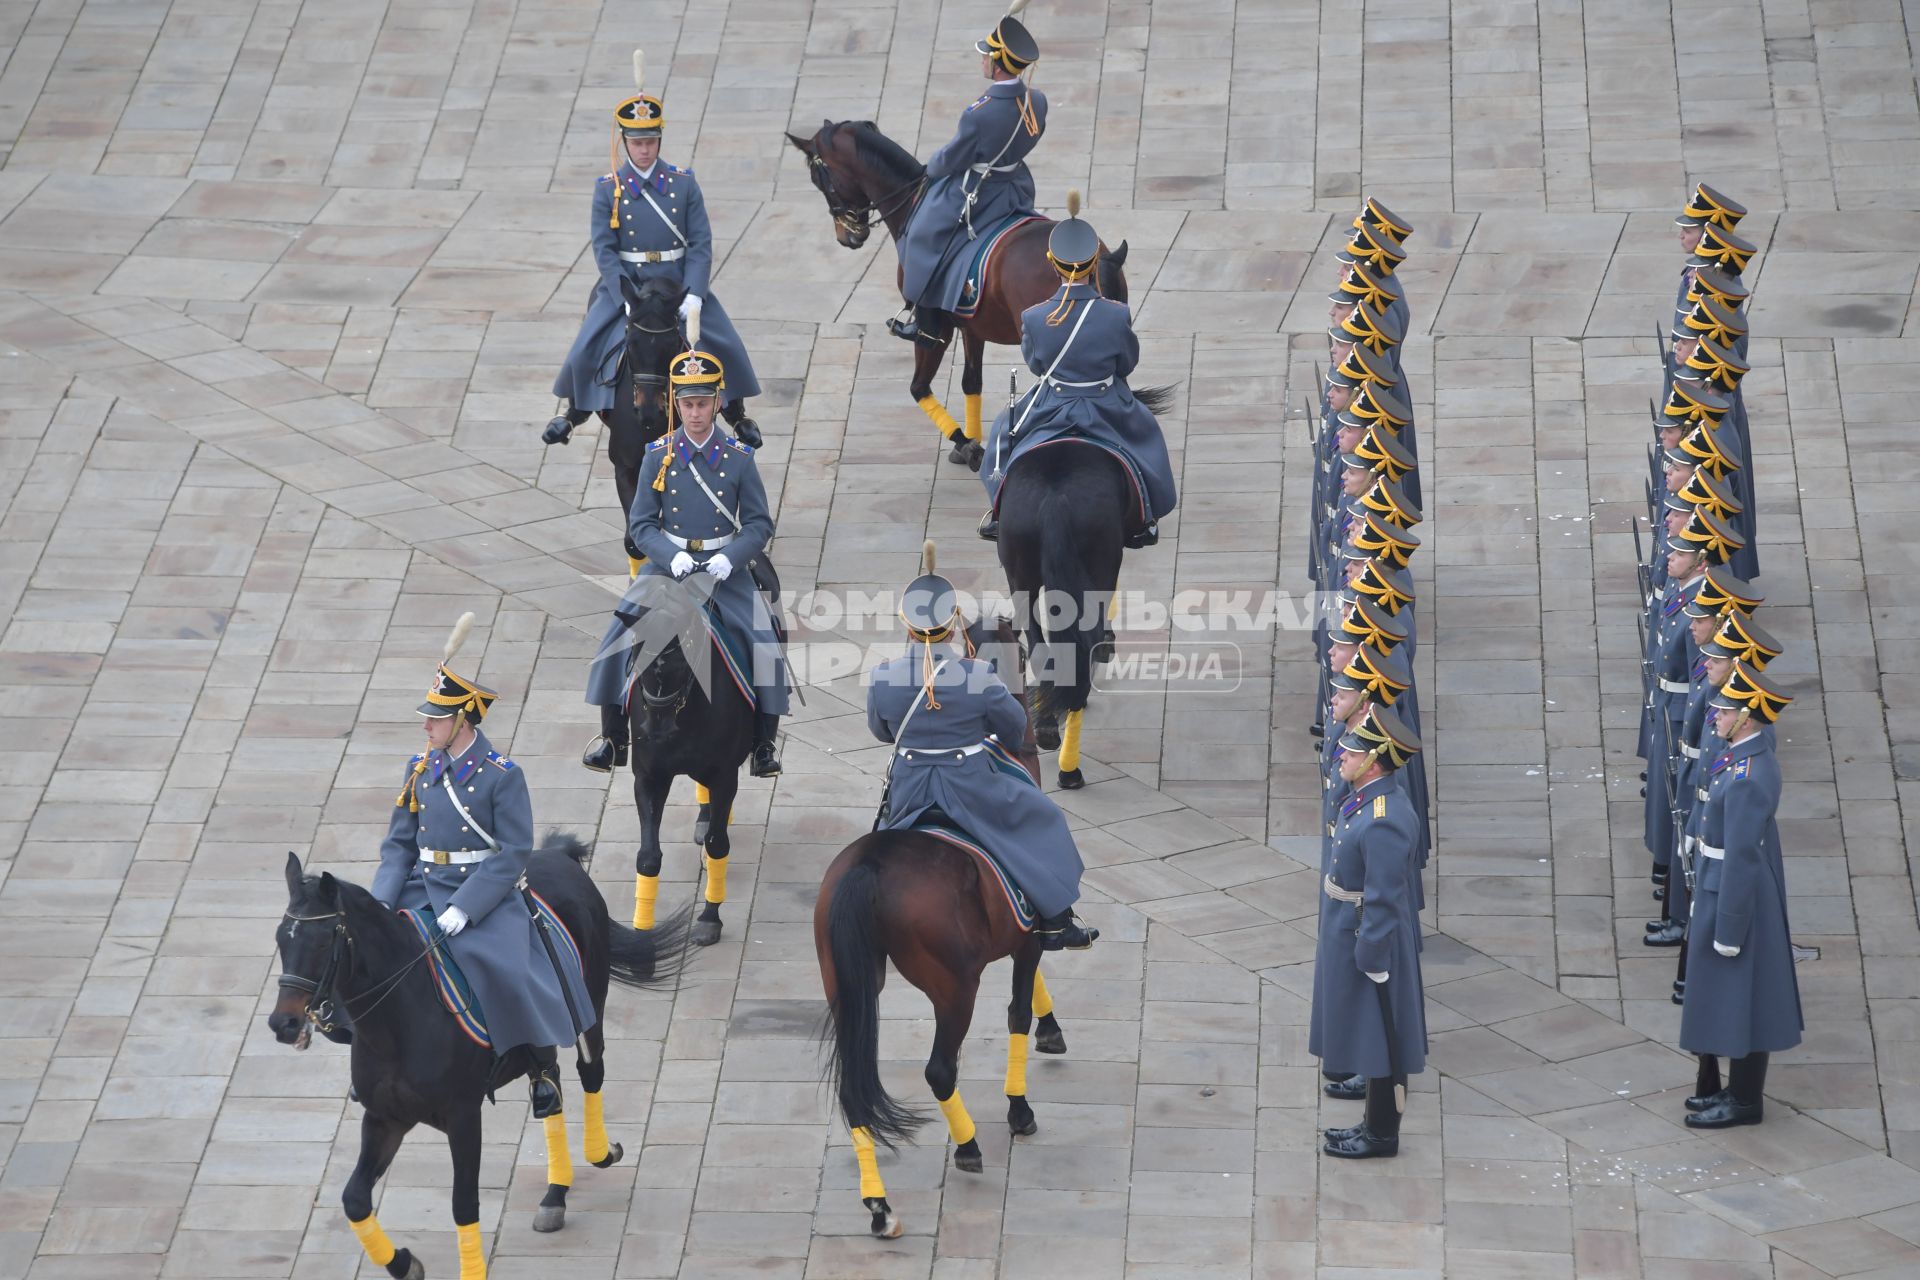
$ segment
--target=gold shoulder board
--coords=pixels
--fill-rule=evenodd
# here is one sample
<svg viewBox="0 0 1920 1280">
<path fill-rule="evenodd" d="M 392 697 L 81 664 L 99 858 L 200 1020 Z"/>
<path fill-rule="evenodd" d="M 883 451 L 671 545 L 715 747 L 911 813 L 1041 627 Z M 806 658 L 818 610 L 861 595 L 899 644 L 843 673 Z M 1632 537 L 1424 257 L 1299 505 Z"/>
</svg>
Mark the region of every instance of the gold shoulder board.
<svg viewBox="0 0 1920 1280">
<path fill-rule="evenodd" d="M 1380 820 L 1386 816 L 1386 812 L 1387 802 L 1385 796 L 1376 796 L 1373 806 L 1373 817 Z"/>
</svg>

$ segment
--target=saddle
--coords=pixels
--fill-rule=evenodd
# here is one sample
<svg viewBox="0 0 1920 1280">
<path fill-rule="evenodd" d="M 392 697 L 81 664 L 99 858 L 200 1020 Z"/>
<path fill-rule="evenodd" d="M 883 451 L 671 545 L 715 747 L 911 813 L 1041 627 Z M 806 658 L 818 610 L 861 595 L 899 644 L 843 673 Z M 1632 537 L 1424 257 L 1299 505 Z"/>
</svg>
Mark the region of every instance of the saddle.
<svg viewBox="0 0 1920 1280">
<path fill-rule="evenodd" d="M 977 237 L 974 251 L 968 266 L 960 300 L 955 313 L 963 318 L 970 318 L 975 312 L 984 291 L 983 287 L 994 256 L 1004 240 L 1010 233 L 1029 222 L 1049 220 L 1036 213 L 1018 213 L 1009 216 L 990 232 Z"/>
</svg>

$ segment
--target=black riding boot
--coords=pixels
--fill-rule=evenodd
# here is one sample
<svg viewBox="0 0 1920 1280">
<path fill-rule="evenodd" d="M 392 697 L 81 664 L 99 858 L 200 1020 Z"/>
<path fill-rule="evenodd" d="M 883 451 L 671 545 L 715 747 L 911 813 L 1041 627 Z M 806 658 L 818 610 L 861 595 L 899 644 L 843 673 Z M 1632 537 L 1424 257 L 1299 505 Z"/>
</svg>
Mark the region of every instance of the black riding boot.
<svg viewBox="0 0 1920 1280">
<path fill-rule="evenodd" d="M 1356 1129 L 1329 1131 L 1322 1150 L 1328 1155 L 1351 1160 L 1397 1156 L 1401 1114 L 1396 1099 L 1396 1089 L 1404 1089 L 1405 1077 L 1368 1077 L 1367 1082 L 1364 1119 Z"/>
<path fill-rule="evenodd" d="M 721 407 L 722 416 L 738 441 L 750 448 L 757 449 L 763 445 L 763 436 L 755 421 L 746 414 L 744 401 L 736 399 L 728 402 Z"/>
<path fill-rule="evenodd" d="M 1763 1092 L 1769 1057 L 1764 1051 L 1730 1060 L 1727 1088 L 1696 1112 L 1685 1117 L 1685 1124 L 1690 1128 L 1716 1129 L 1759 1124 L 1763 1119 Z"/>
<path fill-rule="evenodd" d="M 755 777 L 767 777 L 779 775 L 782 771 L 782 766 L 777 756 L 778 729 L 780 718 L 777 714 L 762 712 L 756 715 L 755 735 L 750 768 L 751 775 Z"/>
<path fill-rule="evenodd" d="M 1695 1093 L 1686 1098 L 1684 1104 L 1689 1112 L 1699 1112 L 1721 1098 L 1725 1093 L 1717 1055 L 1698 1055 Z"/>
<path fill-rule="evenodd" d="M 947 329 L 938 310 L 916 304 L 911 308 L 912 318 L 907 320 L 897 316 L 887 320 L 887 330 L 895 336 L 910 341 L 922 341 L 937 345 L 944 345 L 948 339 Z"/>
<path fill-rule="evenodd" d="M 1099 930 L 1078 924 L 1070 908 L 1050 917 L 1043 918 L 1036 923 L 1033 933 L 1040 939 L 1042 950 L 1053 951 L 1068 949 L 1080 950 L 1089 948 L 1099 935 Z"/>
<path fill-rule="evenodd" d="M 1157 522 L 1149 522 L 1145 527 L 1125 535 L 1123 546 L 1127 549 L 1143 549 L 1157 544 L 1159 537 Z"/>
<path fill-rule="evenodd" d="M 629 750 L 628 720 L 624 708 L 617 706 L 601 706 L 601 733 L 590 742 L 582 758 L 583 765 L 592 771 L 606 773 L 628 764 Z"/>
<path fill-rule="evenodd" d="M 1357 1101 L 1364 1099 L 1366 1092 L 1366 1077 L 1359 1074 L 1348 1075 L 1343 1073 L 1323 1072 L 1323 1091 L 1325 1095 L 1336 1100 Z"/>
<path fill-rule="evenodd" d="M 984 540 L 997 541 L 999 530 L 999 522 L 994 509 L 990 508 L 982 517 L 977 528 L 978 535 Z"/>
<path fill-rule="evenodd" d="M 557 1062 L 557 1050 L 551 1046 L 529 1048 L 534 1064 L 530 1080 L 530 1100 L 533 1119 L 543 1119 L 561 1112 L 563 1103 L 561 1094 Z"/>
<path fill-rule="evenodd" d="M 569 443 L 573 429 L 587 420 L 592 415 L 587 411 L 578 410 L 568 404 L 567 408 L 549 421 L 542 433 L 542 442 L 549 445 Z"/>
</svg>

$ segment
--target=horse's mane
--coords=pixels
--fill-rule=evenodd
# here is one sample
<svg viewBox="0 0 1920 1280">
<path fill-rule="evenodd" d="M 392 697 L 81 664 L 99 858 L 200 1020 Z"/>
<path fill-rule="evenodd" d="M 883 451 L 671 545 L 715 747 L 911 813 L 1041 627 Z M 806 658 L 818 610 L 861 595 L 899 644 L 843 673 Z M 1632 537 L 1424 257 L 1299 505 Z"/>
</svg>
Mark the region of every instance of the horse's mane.
<svg viewBox="0 0 1920 1280">
<path fill-rule="evenodd" d="M 853 139 L 857 154 L 871 165 L 904 178 L 913 178 L 924 174 L 925 168 L 914 156 L 879 130 L 878 126 L 871 120 L 837 122 L 829 126 L 828 141 L 840 130 L 845 129 Z"/>
</svg>

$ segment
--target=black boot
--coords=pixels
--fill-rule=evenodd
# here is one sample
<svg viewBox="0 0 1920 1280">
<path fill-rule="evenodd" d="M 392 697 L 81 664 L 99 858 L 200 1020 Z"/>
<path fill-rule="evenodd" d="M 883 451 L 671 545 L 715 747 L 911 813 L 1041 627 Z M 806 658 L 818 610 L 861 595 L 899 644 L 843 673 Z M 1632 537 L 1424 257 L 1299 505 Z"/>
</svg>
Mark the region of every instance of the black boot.
<svg viewBox="0 0 1920 1280">
<path fill-rule="evenodd" d="M 542 433 L 543 444 L 568 444 L 573 429 L 586 421 L 591 413 L 574 409 L 569 405 L 567 409 L 555 416 L 546 426 Z"/>
<path fill-rule="evenodd" d="M 763 712 L 756 716 L 755 738 L 750 767 L 750 774 L 755 777 L 778 776 L 782 771 L 782 766 L 777 756 L 778 727 L 780 716 Z"/>
<path fill-rule="evenodd" d="M 1366 1079 L 1366 1111 L 1362 1124 L 1355 1130 L 1330 1131 L 1323 1147 L 1325 1154 L 1339 1158 L 1360 1159 L 1397 1156 L 1401 1113 L 1396 1100 L 1396 1085 L 1404 1089 L 1404 1078 L 1377 1077 Z"/>
<path fill-rule="evenodd" d="M 1769 1054 L 1757 1052 L 1731 1060 L 1728 1087 L 1710 1099 L 1705 1106 L 1684 1118 L 1689 1128 L 1716 1129 L 1759 1124 L 1763 1119 L 1763 1092 Z"/>
<path fill-rule="evenodd" d="M 977 528 L 978 535 L 984 540 L 997 541 L 999 530 L 999 523 L 994 509 L 989 509 L 982 517 Z"/>
<path fill-rule="evenodd" d="M 915 304 L 911 309 L 911 319 L 896 316 L 887 320 L 887 330 L 895 336 L 910 341 L 920 341 L 943 346 L 948 340 L 947 330 L 940 311 Z"/>
<path fill-rule="evenodd" d="M 1683 1102 L 1689 1112 L 1698 1112 L 1725 1095 L 1717 1055 L 1699 1055 L 1695 1093 Z"/>
<path fill-rule="evenodd" d="M 1667 920 L 1659 922 L 1658 929 L 1650 929 L 1642 939 L 1644 945 L 1651 947 L 1678 947 L 1685 938 L 1685 926 L 1681 922 Z"/>
<path fill-rule="evenodd" d="M 530 1079 L 530 1101 L 533 1119 L 543 1119 L 561 1112 L 563 1106 L 557 1064 L 557 1051 L 553 1046 L 530 1048 L 534 1064 Z"/>
<path fill-rule="evenodd" d="M 594 772 L 608 773 L 627 764 L 629 756 L 629 738 L 627 718 L 623 708 L 616 706 L 601 706 L 601 732 L 589 744 L 582 758 L 583 765 Z"/>
<path fill-rule="evenodd" d="M 1323 1092 L 1329 1098 L 1347 1101 L 1359 1101 L 1365 1099 L 1367 1084 L 1366 1077 L 1360 1074 L 1344 1075 L 1336 1073 L 1324 1073 Z"/>
<path fill-rule="evenodd" d="M 744 400 L 731 400 L 721 407 L 722 416 L 738 441 L 750 448 L 757 449 L 763 445 L 763 436 L 755 421 L 746 415 Z"/>
<path fill-rule="evenodd" d="M 1034 931 L 1044 951 L 1055 951 L 1068 949 L 1081 950 L 1089 948 L 1099 935 L 1098 929 L 1080 925 L 1074 918 L 1072 910 L 1068 909 L 1050 917 L 1043 918 L 1036 923 Z"/>
<path fill-rule="evenodd" d="M 1157 544 L 1159 537 L 1157 522 L 1150 522 L 1144 528 L 1127 534 L 1122 542 L 1126 549 L 1143 549 Z"/>
</svg>

